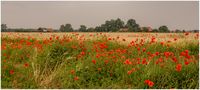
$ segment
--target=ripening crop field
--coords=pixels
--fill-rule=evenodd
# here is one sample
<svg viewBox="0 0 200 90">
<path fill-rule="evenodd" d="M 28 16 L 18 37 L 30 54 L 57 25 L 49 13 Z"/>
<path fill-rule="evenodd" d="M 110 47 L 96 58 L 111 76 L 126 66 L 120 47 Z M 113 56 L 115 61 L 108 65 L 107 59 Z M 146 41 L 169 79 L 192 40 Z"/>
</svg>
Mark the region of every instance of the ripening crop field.
<svg viewBox="0 0 200 90">
<path fill-rule="evenodd" d="M 195 89 L 199 88 L 199 33 L 82 33 L 74 32 L 72 33 L 1 33 L 1 88 L 24 89 L 32 88 L 33 89 L 42 88 L 70 89 L 74 88 L 91 89 L 145 89 L 149 88 L 153 89 L 157 88 L 164 89 Z"/>
</svg>

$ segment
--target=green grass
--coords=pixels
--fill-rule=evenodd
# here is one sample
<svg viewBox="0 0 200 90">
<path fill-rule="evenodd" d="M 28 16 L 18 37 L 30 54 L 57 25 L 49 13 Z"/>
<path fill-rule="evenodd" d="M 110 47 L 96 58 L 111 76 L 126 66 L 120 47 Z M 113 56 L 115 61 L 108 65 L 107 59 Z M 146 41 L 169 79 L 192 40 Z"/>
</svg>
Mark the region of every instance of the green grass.
<svg viewBox="0 0 200 90">
<path fill-rule="evenodd" d="M 195 89 L 199 88 L 199 84 L 198 80 L 199 74 L 198 75 L 199 67 L 199 45 L 197 40 L 193 43 L 187 42 L 184 46 L 180 47 L 170 46 L 171 47 L 164 46 L 157 42 L 153 44 L 150 44 L 147 42 L 142 46 L 135 47 L 136 46 L 129 47 L 116 41 L 110 41 L 105 37 L 100 37 L 94 40 L 88 40 L 82 41 L 78 40 L 74 35 L 70 41 L 68 41 L 70 36 L 65 39 L 60 39 L 58 40 L 54 39 L 46 44 L 41 40 L 32 40 L 24 39 L 23 43 L 19 43 L 21 39 L 11 39 L 7 37 L 2 39 L 2 45 L 5 44 L 6 48 L 1 50 L 2 55 L 1 60 L 1 87 L 4 88 L 62 88 L 84 88 L 91 89 L 89 88 L 113 89 L 124 88 L 122 89 L 131 88 L 133 89 L 138 88 L 142 89 L 149 88 L 175 88 Z M 184 51 L 189 49 L 189 53 L 191 62 L 187 65 L 184 64 L 185 57 L 179 55 Z M 150 87 L 143 82 L 148 79 L 155 83 L 154 84 L 153 87 Z M 182 69 L 180 72 L 176 71 L 176 66 L 179 63 L 182 64 Z M 167 59 L 163 52 L 170 52 L 174 54 L 173 56 L 171 54 Z M 130 65 L 123 64 L 128 59 L 133 63 Z M 178 59 L 178 63 L 172 61 L 171 57 L 175 57 Z M 133 68 L 136 70 L 129 75 L 126 73 Z M 160 57 L 164 60 L 158 64 L 155 64 Z M 157 56 L 152 57 L 151 55 L 157 52 L 161 53 Z M 149 64 L 142 64 L 144 57 Z M 35 44 L 30 45 L 26 45 L 27 40 Z M 19 49 L 17 48 L 18 44 L 19 45 L 23 46 Z M 146 50 L 145 52 L 141 52 L 144 47 Z M 13 70 L 14 72 L 12 75 L 9 70 Z M 137 58 L 141 59 L 139 65 Z M 78 76 L 78 81 L 73 79 Z M 96 60 L 96 64 L 93 63 L 92 60 Z M 25 68 L 24 64 L 29 64 Z M 74 73 L 70 72 L 74 69 Z M 139 47 L 140 51 L 136 50 Z M 81 54 L 82 51 L 86 54 Z M 146 52 L 152 53 L 150 55 Z M 107 64 L 104 63 L 107 61 Z"/>
</svg>

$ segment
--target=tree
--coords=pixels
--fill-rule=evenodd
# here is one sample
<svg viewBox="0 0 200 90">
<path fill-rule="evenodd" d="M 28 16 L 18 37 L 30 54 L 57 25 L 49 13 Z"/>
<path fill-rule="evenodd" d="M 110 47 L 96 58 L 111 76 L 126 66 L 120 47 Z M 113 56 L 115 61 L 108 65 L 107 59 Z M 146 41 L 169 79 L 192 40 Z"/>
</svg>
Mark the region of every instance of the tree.
<svg viewBox="0 0 200 90">
<path fill-rule="evenodd" d="M 110 21 L 106 21 L 104 25 L 103 23 L 101 26 L 103 31 L 110 32 L 118 31 L 117 30 L 117 25 L 115 24 L 115 20 L 111 19 Z"/>
<path fill-rule="evenodd" d="M 106 28 L 105 24 L 103 24 L 100 26 L 95 27 L 94 31 L 99 32 L 108 32 L 107 28 Z"/>
<path fill-rule="evenodd" d="M 124 27 L 124 22 L 119 18 L 117 18 L 117 20 L 115 22 L 117 28 L 119 29 Z"/>
<path fill-rule="evenodd" d="M 121 29 L 125 28 L 126 30 L 128 29 L 130 31 L 139 31 L 137 32 L 141 31 L 139 27 L 139 23 L 138 25 L 134 19 L 130 19 L 128 20 L 126 26 L 124 23 L 120 18 L 116 18 L 118 19 L 113 19 L 105 21 L 105 23 L 100 25 L 101 26 L 98 26 L 94 28 L 90 28 L 86 29 L 88 28 L 84 25 L 81 25 L 79 29 L 78 30 L 78 31 L 83 32 L 88 32 L 86 31 L 93 32 L 91 31 L 102 32 L 115 32 L 120 30 Z M 63 32 L 69 32 L 73 31 L 73 29 L 71 25 L 72 24 L 67 24 L 65 25 L 61 25 L 59 30 Z"/>
<path fill-rule="evenodd" d="M 95 30 L 95 29 L 91 27 L 86 30 L 89 32 L 94 32 Z"/>
<path fill-rule="evenodd" d="M 144 32 L 148 32 L 149 31 L 148 27 L 142 27 L 142 31 Z"/>
<path fill-rule="evenodd" d="M 39 32 L 43 32 L 43 29 L 45 28 L 39 27 L 38 30 Z"/>
<path fill-rule="evenodd" d="M 159 28 L 159 32 L 170 32 L 167 26 L 160 26 Z"/>
<path fill-rule="evenodd" d="M 138 25 L 134 19 L 129 19 L 127 22 L 126 26 L 129 30 L 130 31 L 134 32 L 139 31 L 140 31 L 139 24 Z"/>
<path fill-rule="evenodd" d="M 109 27 L 105 24 L 102 24 L 99 29 L 100 29 L 100 32 L 108 32 L 109 31 Z"/>
<path fill-rule="evenodd" d="M 108 21 L 109 20 L 105 21 L 105 24 L 102 24 L 101 27 L 102 30 L 100 31 L 111 32 L 115 32 L 121 30 L 119 29 L 124 27 L 124 22 L 119 18 L 115 19 L 117 20 L 111 19 L 112 20 Z"/>
<path fill-rule="evenodd" d="M 183 33 L 185 33 L 185 30 L 182 30 Z"/>
<path fill-rule="evenodd" d="M 79 31 L 84 32 L 88 31 L 87 30 L 87 27 L 84 25 L 80 25 Z"/>
<path fill-rule="evenodd" d="M 66 24 L 64 27 L 64 31 L 67 32 L 72 32 L 73 30 L 72 26 L 70 25 L 72 24 Z"/>
<path fill-rule="evenodd" d="M 180 33 L 182 31 L 178 29 L 175 30 L 176 33 Z"/>
<path fill-rule="evenodd" d="M 63 25 L 61 25 L 59 30 L 62 32 L 66 31 L 65 30 L 65 26 Z"/>
<path fill-rule="evenodd" d="M 158 29 L 153 29 L 152 32 L 158 32 Z"/>
<path fill-rule="evenodd" d="M 5 24 L 1 24 L 1 29 L 2 31 L 6 31 L 7 29 L 7 25 Z"/>
<path fill-rule="evenodd" d="M 59 30 L 62 32 L 72 32 L 73 30 L 72 25 L 70 24 L 64 24 L 66 25 L 61 25 Z"/>
<path fill-rule="evenodd" d="M 198 30 L 192 30 L 192 32 L 197 33 L 200 31 Z"/>
</svg>

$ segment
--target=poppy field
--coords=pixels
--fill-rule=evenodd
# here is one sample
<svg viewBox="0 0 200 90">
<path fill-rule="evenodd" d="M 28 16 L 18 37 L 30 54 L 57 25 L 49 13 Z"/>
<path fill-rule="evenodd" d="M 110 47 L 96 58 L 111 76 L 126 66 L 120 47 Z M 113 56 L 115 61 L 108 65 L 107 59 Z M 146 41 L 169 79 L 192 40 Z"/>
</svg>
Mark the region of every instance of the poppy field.
<svg viewBox="0 0 200 90">
<path fill-rule="evenodd" d="M 60 89 L 71 89 L 73 88 L 90 89 L 148 89 L 146 88 L 155 89 L 195 89 L 199 88 L 199 33 L 122 33 L 80 33 L 76 32 L 66 33 L 15 33 L 1 33 L 1 88 L 24 89 L 32 88 L 33 89 L 43 88 Z"/>
</svg>

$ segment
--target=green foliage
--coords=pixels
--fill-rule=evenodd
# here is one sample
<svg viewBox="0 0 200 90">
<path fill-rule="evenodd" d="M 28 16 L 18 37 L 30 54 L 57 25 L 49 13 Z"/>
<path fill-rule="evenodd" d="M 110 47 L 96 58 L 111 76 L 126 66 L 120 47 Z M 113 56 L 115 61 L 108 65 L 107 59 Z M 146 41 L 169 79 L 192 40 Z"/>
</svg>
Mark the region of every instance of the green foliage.
<svg viewBox="0 0 200 90">
<path fill-rule="evenodd" d="M 159 28 L 159 32 L 170 32 L 167 26 L 160 26 Z"/>
<path fill-rule="evenodd" d="M 116 20 L 112 19 L 110 21 L 106 21 L 104 25 L 103 23 L 100 27 L 96 27 L 96 31 L 103 32 L 101 31 L 106 32 L 114 32 L 119 31 L 119 29 L 124 27 L 124 23 L 121 19 L 117 18 Z"/>
<path fill-rule="evenodd" d="M 72 28 L 71 24 L 67 24 L 65 25 L 61 25 L 59 30 L 62 32 L 73 32 L 73 28 Z"/>
<path fill-rule="evenodd" d="M 87 27 L 84 25 L 80 25 L 79 31 L 83 32 L 87 32 Z"/>
<path fill-rule="evenodd" d="M 149 31 L 148 27 L 143 27 L 142 30 L 144 32 L 148 32 Z"/>
<path fill-rule="evenodd" d="M 95 30 L 95 29 L 91 27 L 92 28 L 88 28 L 87 31 L 90 32 L 94 32 Z"/>
<path fill-rule="evenodd" d="M 7 27 L 7 25 L 5 24 L 1 24 L 1 29 L 2 31 L 6 31 Z"/>
<path fill-rule="evenodd" d="M 6 60 L 6 62 L 2 62 L 1 80 L 2 88 L 33 88 L 31 89 L 40 88 L 63 89 L 69 88 L 69 89 L 73 88 L 102 89 L 117 89 L 121 88 L 126 89 L 130 88 L 134 89 L 143 88 L 149 88 L 154 89 L 158 88 L 163 89 L 177 88 L 181 89 L 190 88 L 195 89 L 199 88 L 199 84 L 198 80 L 199 74 L 197 74 L 199 70 L 198 63 L 192 62 L 188 65 L 184 65 L 184 59 L 181 57 L 179 57 L 180 53 L 185 50 L 189 50 L 189 55 L 199 55 L 199 50 L 198 52 L 199 47 L 197 43 L 187 42 L 187 44 L 179 49 L 175 47 L 168 47 L 164 46 L 157 42 L 152 44 L 146 42 L 143 46 L 139 46 L 141 49 L 146 48 L 146 52 L 138 51 L 138 47 L 133 46 L 129 47 L 126 45 L 120 44 L 120 42 L 114 41 L 110 41 L 105 37 L 99 37 L 94 40 L 90 40 L 80 41 L 74 36 L 70 36 L 72 37 L 71 41 L 65 41 L 69 39 L 53 40 L 49 42 L 52 44 L 43 45 L 42 49 L 32 46 L 27 46 L 26 44 L 22 44 L 23 47 L 20 49 L 13 49 L 9 44 L 6 50 L 2 50 L 2 60 Z M 164 54 L 166 52 L 173 52 L 175 57 L 178 59 L 180 64 L 182 64 L 182 70 L 179 72 L 176 71 L 176 67 L 177 63 L 174 63 L 171 59 L 171 57 L 166 58 Z M 12 43 L 16 43 L 20 41 L 20 39 L 3 38 L 2 40 Z M 153 88 L 148 86 L 143 82 L 148 79 L 154 82 Z M 159 58 L 163 58 L 164 62 L 157 64 L 155 64 Z M 152 55 L 148 55 L 148 52 L 155 56 L 155 52 L 159 52 L 159 56 L 149 57 Z M 147 64 L 142 64 L 144 57 L 147 61 L 151 61 Z M 133 63 L 130 65 L 125 63 L 126 60 L 129 60 Z M 129 75 L 128 72 L 133 69 L 136 70 Z M 140 64 L 137 64 L 137 58 L 140 58 Z M 198 57 L 190 59 L 193 60 L 198 61 Z M 14 74 L 10 74 L 10 70 L 14 70 Z M 26 67 L 24 65 L 26 62 L 30 65 Z M 92 60 L 96 61 L 95 65 Z M 32 40 L 32 42 L 36 42 L 36 40 Z M 10 55 L 9 57 L 5 55 L 4 54 Z"/>
<path fill-rule="evenodd" d="M 158 32 L 158 29 L 153 29 L 152 32 Z"/>
<path fill-rule="evenodd" d="M 140 31 L 139 24 L 138 25 L 134 19 L 129 19 L 127 22 L 126 27 L 128 27 L 129 31 L 134 32 L 139 32 Z"/>
</svg>

